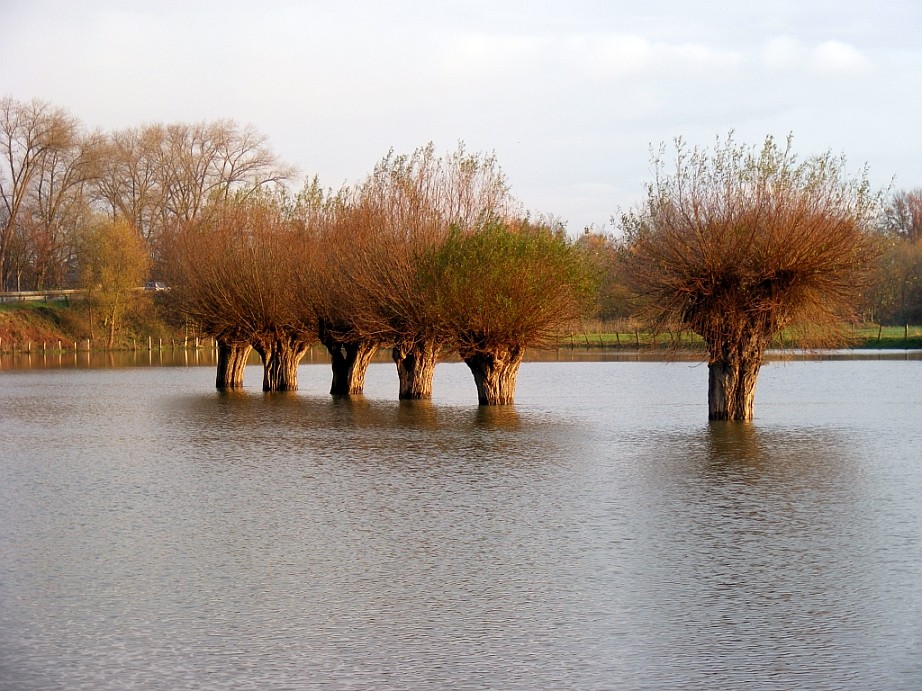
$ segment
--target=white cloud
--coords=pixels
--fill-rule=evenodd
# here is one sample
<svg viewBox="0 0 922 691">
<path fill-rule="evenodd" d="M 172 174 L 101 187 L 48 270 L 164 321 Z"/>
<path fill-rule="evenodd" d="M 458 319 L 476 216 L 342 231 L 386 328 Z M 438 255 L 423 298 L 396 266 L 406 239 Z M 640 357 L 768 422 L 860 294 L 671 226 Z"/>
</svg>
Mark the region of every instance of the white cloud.
<svg viewBox="0 0 922 691">
<path fill-rule="evenodd" d="M 770 69 L 779 71 L 797 68 L 802 65 L 806 52 L 801 43 L 797 40 L 789 36 L 779 36 L 768 41 L 763 47 L 761 53 L 762 62 Z"/>
<path fill-rule="evenodd" d="M 819 74 L 863 74 L 870 70 L 872 63 L 856 48 L 848 44 L 837 41 L 827 41 L 817 46 L 811 50 L 809 58 L 809 66 L 812 71 Z"/>
<path fill-rule="evenodd" d="M 528 37 L 498 34 L 462 34 L 446 49 L 446 62 L 452 69 L 465 73 L 495 73 L 499 70 L 546 74 L 550 70 L 565 70 L 574 77 L 585 77 L 598 82 L 650 76 L 692 74 L 719 74 L 743 65 L 743 56 L 738 52 L 719 49 L 697 43 L 673 43 L 652 41 L 640 35 L 624 34 L 573 34 L 562 37 Z"/>
</svg>

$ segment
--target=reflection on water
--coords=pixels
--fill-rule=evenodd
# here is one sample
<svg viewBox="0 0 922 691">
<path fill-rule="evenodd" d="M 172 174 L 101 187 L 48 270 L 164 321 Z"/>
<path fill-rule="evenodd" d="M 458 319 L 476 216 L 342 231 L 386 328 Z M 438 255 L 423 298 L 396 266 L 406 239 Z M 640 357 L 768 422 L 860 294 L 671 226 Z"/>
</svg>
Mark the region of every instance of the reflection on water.
<svg viewBox="0 0 922 691">
<path fill-rule="evenodd" d="M 297 393 L 214 392 L 211 369 L 190 367 L 6 372 L 0 380 L 0 688 L 701 688 L 919 688 L 921 678 L 922 532 L 918 362 L 800 362 L 767 366 L 760 383 L 755 424 L 706 423 L 706 369 L 692 363 L 599 362 L 525 363 L 516 407 L 478 408 L 469 372 L 459 363 L 439 365 L 432 401 L 397 402 L 393 364 L 372 365 L 365 397 L 330 398 L 327 366 L 302 366 Z"/>
</svg>

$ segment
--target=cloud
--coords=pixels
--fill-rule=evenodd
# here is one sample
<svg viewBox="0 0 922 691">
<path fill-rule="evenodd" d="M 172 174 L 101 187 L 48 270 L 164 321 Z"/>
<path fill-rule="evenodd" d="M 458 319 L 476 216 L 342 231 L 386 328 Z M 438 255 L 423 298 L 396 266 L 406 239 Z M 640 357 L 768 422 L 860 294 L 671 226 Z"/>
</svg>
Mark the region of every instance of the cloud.
<svg viewBox="0 0 922 691">
<path fill-rule="evenodd" d="M 459 72 L 495 72 L 497 68 L 524 73 L 565 70 L 573 77 L 581 77 L 596 81 L 608 81 L 650 76 L 700 74 L 721 74 L 743 65 L 743 56 L 738 52 L 718 49 L 698 43 L 675 43 L 652 41 L 640 35 L 624 34 L 573 34 L 565 36 L 524 36 L 479 33 L 457 35 L 447 51 L 446 63 Z"/>
<path fill-rule="evenodd" d="M 780 71 L 797 68 L 803 64 L 806 52 L 801 43 L 790 36 L 780 36 L 770 40 L 762 47 L 761 54 L 762 62 L 771 70 Z"/>
<path fill-rule="evenodd" d="M 809 52 L 809 66 L 812 71 L 818 74 L 863 74 L 870 70 L 872 63 L 861 52 L 851 45 L 837 41 L 827 41 L 817 46 Z"/>
</svg>

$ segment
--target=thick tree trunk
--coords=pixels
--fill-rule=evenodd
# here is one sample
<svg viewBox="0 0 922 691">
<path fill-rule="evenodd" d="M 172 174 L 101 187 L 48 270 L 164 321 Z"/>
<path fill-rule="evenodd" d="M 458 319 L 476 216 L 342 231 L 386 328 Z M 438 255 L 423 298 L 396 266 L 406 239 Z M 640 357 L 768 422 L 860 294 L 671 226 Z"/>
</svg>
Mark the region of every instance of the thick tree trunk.
<svg viewBox="0 0 922 691">
<path fill-rule="evenodd" d="M 709 377 L 708 400 L 710 420 L 751 421 L 754 415 L 754 398 L 757 378 L 761 363 L 761 357 L 754 359 L 744 359 L 740 358 L 724 359 L 710 362 L 708 366 Z"/>
<path fill-rule="evenodd" d="M 331 338 L 325 338 L 323 342 L 331 356 L 332 374 L 331 395 L 338 396 L 347 396 L 363 394 L 366 373 L 369 364 L 377 349 L 377 345 L 365 342 L 344 342 Z"/>
<path fill-rule="evenodd" d="M 216 383 L 216 388 L 222 390 L 239 388 L 243 386 L 244 372 L 250 352 L 253 348 L 249 343 L 228 341 L 224 339 L 216 339 L 218 349 Z"/>
<path fill-rule="evenodd" d="M 432 395 L 432 381 L 440 349 L 437 343 L 430 341 L 426 341 L 408 346 L 397 345 L 393 348 L 392 355 L 397 367 L 399 382 L 399 399 L 406 400 L 430 399 Z"/>
<path fill-rule="evenodd" d="M 515 390 L 518 370 L 524 356 L 525 349 L 517 347 L 499 348 L 471 353 L 462 353 L 462 357 L 473 374 L 477 389 L 479 405 L 508 405 L 514 403 Z"/>
<path fill-rule="evenodd" d="M 262 359 L 264 368 L 263 391 L 292 391 L 297 390 L 297 368 L 308 347 L 308 343 L 301 335 L 291 335 L 275 336 L 258 339 L 254 344 L 254 348 L 259 354 Z"/>
</svg>

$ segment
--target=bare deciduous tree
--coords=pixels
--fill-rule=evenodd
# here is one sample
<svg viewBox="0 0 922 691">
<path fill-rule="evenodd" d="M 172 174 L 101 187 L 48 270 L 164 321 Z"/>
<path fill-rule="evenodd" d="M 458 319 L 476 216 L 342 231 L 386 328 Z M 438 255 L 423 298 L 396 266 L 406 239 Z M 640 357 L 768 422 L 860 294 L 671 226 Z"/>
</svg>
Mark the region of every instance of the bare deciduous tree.
<svg viewBox="0 0 922 691">
<path fill-rule="evenodd" d="M 882 219 L 884 231 L 897 237 L 912 242 L 922 240 L 922 189 L 916 189 L 911 191 L 899 191 L 893 194 L 889 201 L 885 205 Z"/>
<path fill-rule="evenodd" d="M 854 179 L 846 176 L 843 159 L 827 154 L 799 160 L 793 151 L 790 137 L 783 147 L 769 137 L 761 148 L 750 149 L 736 144 L 731 136 L 711 150 L 690 149 L 677 140 L 675 167 L 668 171 L 661 151 L 654 161 L 655 176 L 641 209 L 622 218 L 630 244 L 630 259 L 634 282 L 659 323 L 677 323 L 702 335 L 709 352 L 709 417 L 714 420 L 751 420 L 756 380 L 766 349 L 773 336 L 786 329 L 799 328 L 802 344 L 809 338 L 817 346 L 835 342 L 841 325 L 853 318 L 862 291 L 868 284 L 877 246 L 868 232 L 879 198 L 870 192 L 864 175 Z"/>
<path fill-rule="evenodd" d="M 163 233 L 175 224 L 193 220 L 206 205 L 261 193 L 289 180 L 295 169 L 281 163 L 268 147 L 266 138 L 249 127 L 241 127 L 228 119 L 213 122 L 156 124 L 114 132 L 108 137 L 98 170 L 97 196 L 116 214 L 132 219 L 158 255 L 157 247 Z"/>
<path fill-rule="evenodd" d="M 41 228 L 54 230 L 55 218 L 43 216 L 54 211 L 49 205 L 58 194 L 47 189 L 52 182 L 68 187 L 77 183 L 75 177 L 83 176 L 82 165 L 73 157 L 80 140 L 80 126 L 77 120 L 63 110 L 42 101 L 20 102 L 7 97 L 0 99 L 0 198 L 3 202 L 0 217 L 0 288 L 21 287 L 10 282 L 11 273 L 21 273 L 28 264 L 27 256 L 21 258 L 15 271 L 10 271 L 11 249 L 17 243 L 23 253 L 36 252 L 30 244 L 32 231 L 38 233 L 40 241 L 50 240 L 40 232 Z M 20 242 L 16 243 L 16 234 L 21 235 Z M 53 250 L 42 246 L 38 251 Z"/>
</svg>

